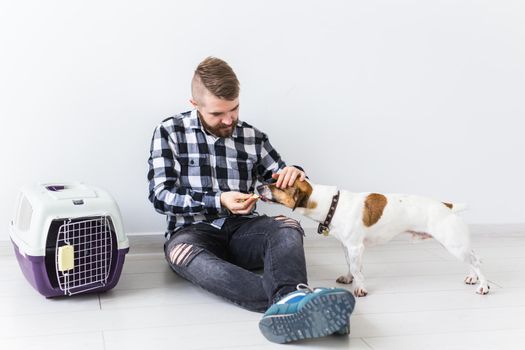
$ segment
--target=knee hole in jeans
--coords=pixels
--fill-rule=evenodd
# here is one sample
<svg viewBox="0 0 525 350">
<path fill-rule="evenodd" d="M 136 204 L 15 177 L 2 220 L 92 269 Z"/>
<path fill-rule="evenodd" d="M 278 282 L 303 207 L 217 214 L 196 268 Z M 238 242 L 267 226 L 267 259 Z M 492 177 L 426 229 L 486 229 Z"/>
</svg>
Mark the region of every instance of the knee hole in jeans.
<svg viewBox="0 0 525 350">
<path fill-rule="evenodd" d="M 300 224 L 297 220 L 287 217 L 283 215 L 280 215 L 273 218 L 280 224 L 280 227 L 283 227 L 295 229 L 299 231 L 300 233 L 304 235 L 304 231 Z"/>
<path fill-rule="evenodd" d="M 202 248 L 196 247 L 194 245 L 186 243 L 180 243 L 173 246 L 168 252 L 168 256 L 170 261 L 173 265 L 182 266 L 187 266 L 191 261 L 198 253 L 202 251 Z"/>
</svg>

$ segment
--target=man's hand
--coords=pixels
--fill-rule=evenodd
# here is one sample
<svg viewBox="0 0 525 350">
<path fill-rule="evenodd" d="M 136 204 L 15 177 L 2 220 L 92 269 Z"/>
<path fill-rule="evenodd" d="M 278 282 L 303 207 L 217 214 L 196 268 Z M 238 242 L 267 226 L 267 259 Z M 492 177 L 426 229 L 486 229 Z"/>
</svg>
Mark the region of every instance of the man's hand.
<svg viewBox="0 0 525 350">
<path fill-rule="evenodd" d="M 289 186 L 292 186 L 298 177 L 300 181 L 304 181 L 306 176 L 304 172 L 294 167 L 284 167 L 281 173 L 272 175 L 272 179 L 277 179 L 276 186 L 282 189 L 284 189 Z"/>
<path fill-rule="evenodd" d="M 222 192 L 220 196 L 221 205 L 229 210 L 232 214 L 240 214 L 242 215 L 251 213 L 259 197 L 252 194 L 247 194 L 239 192 L 233 191 L 227 192 Z"/>
</svg>

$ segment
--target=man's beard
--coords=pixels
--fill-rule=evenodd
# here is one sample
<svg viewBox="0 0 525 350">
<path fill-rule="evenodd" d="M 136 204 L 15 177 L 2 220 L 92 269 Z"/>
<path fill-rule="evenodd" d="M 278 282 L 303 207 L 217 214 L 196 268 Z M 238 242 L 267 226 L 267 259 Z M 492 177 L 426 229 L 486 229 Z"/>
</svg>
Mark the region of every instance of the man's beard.
<svg viewBox="0 0 525 350">
<path fill-rule="evenodd" d="M 221 123 L 217 126 L 213 127 L 206 123 L 203 118 L 199 116 L 199 118 L 205 129 L 210 133 L 218 137 L 224 138 L 228 138 L 232 136 L 235 127 L 237 123 L 237 120 L 233 120 L 231 125 L 227 126 L 227 125 Z"/>
</svg>

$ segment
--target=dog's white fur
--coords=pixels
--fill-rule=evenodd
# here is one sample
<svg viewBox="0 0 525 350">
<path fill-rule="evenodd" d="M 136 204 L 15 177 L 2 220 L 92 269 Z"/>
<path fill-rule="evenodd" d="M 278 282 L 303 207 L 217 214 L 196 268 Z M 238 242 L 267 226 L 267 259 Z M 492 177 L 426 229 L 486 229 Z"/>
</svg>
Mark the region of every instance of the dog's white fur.
<svg viewBox="0 0 525 350">
<path fill-rule="evenodd" d="M 471 248 L 470 237 L 468 227 L 456 213 L 465 207 L 456 205 L 451 209 L 441 202 L 420 196 L 400 194 L 382 194 L 387 198 L 387 203 L 379 220 L 374 224 L 368 227 L 363 224 L 363 213 L 365 201 L 369 193 L 357 193 L 341 190 L 337 208 L 331 222 L 329 234 L 342 242 L 345 248 L 348 267 L 348 273 L 336 280 L 341 283 L 354 283 L 354 295 L 359 296 L 364 296 L 368 293 L 365 284 L 364 277 L 361 271 L 362 263 L 362 257 L 365 247 L 387 242 L 400 233 L 411 233 L 424 239 L 431 236 L 444 246 L 451 254 L 470 265 L 470 272 L 464 281 L 468 284 L 476 284 L 479 279 L 480 284 L 476 292 L 480 294 L 486 294 L 489 290 L 488 282 L 480 270 L 480 260 Z M 318 222 L 324 221 L 331 205 L 333 196 L 337 193 L 337 188 L 332 186 L 317 185 L 309 182 L 313 189 L 306 205 L 314 208 L 297 208 L 296 211 Z"/>
</svg>

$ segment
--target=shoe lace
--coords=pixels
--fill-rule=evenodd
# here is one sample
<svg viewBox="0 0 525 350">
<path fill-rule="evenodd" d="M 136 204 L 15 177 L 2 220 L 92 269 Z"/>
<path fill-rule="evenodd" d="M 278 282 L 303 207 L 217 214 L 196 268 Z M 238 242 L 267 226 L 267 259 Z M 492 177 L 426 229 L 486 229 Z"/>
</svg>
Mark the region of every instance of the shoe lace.
<svg viewBox="0 0 525 350">
<path fill-rule="evenodd" d="M 300 291 L 305 291 L 314 292 L 314 289 L 309 286 L 308 285 L 303 283 L 299 283 L 296 287 L 297 290 Z"/>
</svg>

